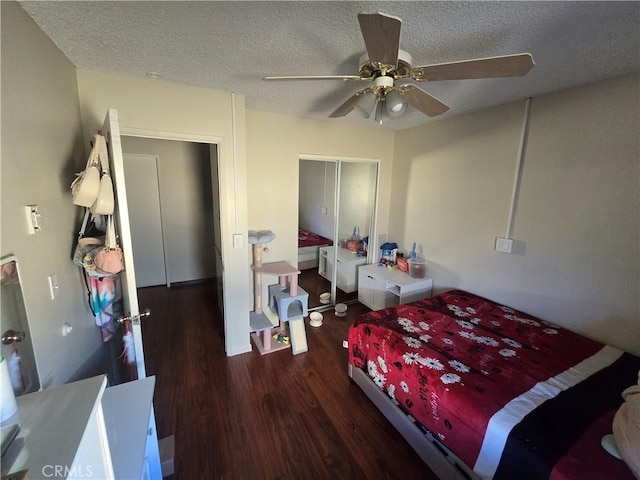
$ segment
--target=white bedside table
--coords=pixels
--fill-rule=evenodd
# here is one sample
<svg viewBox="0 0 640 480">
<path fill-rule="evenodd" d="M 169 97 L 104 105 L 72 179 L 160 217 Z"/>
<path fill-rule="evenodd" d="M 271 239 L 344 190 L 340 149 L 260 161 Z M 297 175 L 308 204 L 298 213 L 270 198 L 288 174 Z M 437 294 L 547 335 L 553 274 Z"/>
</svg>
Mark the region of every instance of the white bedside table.
<svg viewBox="0 0 640 480">
<path fill-rule="evenodd" d="M 433 278 L 426 276 L 422 278 L 412 278 L 408 274 L 396 269 L 391 269 L 374 264 L 360 266 L 358 274 L 358 301 L 373 310 L 378 310 L 423 299 L 431 296 Z"/>
</svg>

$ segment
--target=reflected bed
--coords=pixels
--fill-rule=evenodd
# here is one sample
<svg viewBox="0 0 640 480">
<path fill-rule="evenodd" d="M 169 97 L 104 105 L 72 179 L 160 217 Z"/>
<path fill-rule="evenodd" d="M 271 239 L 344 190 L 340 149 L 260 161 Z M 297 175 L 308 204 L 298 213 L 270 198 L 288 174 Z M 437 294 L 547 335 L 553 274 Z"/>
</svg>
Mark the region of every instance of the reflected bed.
<svg viewBox="0 0 640 480">
<path fill-rule="evenodd" d="M 299 228 L 298 239 L 298 269 L 304 270 L 318 267 L 319 259 L 319 248 L 325 246 L 330 246 L 334 243 L 329 239 L 318 234 Z"/>
</svg>

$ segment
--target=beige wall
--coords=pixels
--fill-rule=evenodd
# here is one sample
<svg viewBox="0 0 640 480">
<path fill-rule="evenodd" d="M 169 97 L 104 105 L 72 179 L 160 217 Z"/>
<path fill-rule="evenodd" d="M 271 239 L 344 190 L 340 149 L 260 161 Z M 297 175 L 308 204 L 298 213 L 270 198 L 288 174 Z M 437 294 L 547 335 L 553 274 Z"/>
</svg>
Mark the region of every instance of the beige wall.
<svg viewBox="0 0 640 480">
<path fill-rule="evenodd" d="M 248 216 L 249 227 L 254 230 L 271 229 L 276 235 L 276 240 L 270 244 L 268 256 L 263 260 L 297 262 L 298 185 L 299 177 L 299 158 L 315 155 L 339 159 L 357 158 L 380 160 L 380 178 L 378 196 L 378 233 L 386 233 L 388 228 L 394 134 L 374 127 L 366 128 L 334 123 L 329 120 L 312 120 L 277 114 L 247 110 L 248 200 L 249 209 Z"/>
<path fill-rule="evenodd" d="M 114 108 L 118 110 L 122 135 L 213 143 L 217 143 L 219 148 L 219 163 L 222 241 L 222 253 L 225 267 L 224 276 L 224 290 L 231 293 L 225 297 L 225 345 L 228 356 L 250 351 L 249 324 L 250 285 L 249 280 L 249 249 L 246 244 L 247 220 L 246 188 L 245 121 L 244 98 L 239 95 L 145 79 L 139 79 L 78 69 L 77 74 L 82 120 L 85 138 L 89 138 L 93 131 L 101 126 L 107 109 Z M 233 248 L 233 233 L 242 233 L 244 241 L 242 248 Z"/>
<path fill-rule="evenodd" d="M 69 187 L 75 172 L 84 168 L 85 162 L 75 68 L 15 2 L 1 2 L 2 118 L 1 175 L 1 255 L 16 254 L 19 260 L 28 315 L 43 387 L 60 384 L 76 379 L 101 368 L 101 336 L 86 302 L 86 291 L 79 269 L 71 261 L 72 245 L 77 234 L 79 209 L 72 205 Z M 42 232 L 29 236 L 22 206 L 37 203 L 41 213 Z M 58 299 L 50 300 L 47 276 L 57 272 L 60 287 Z M 74 330 L 64 338 L 60 331 L 65 322 L 71 323 Z"/>
<path fill-rule="evenodd" d="M 247 110 L 248 214 L 248 226 L 254 230 L 272 229 L 277 238 L 268 245 L 269 251 L 263 255 L 263 262 L 286 261 L 297 265 L 297 246 L 299 159 L 316 155 L 323 157 L 341 159 L 355 158 L 379 160 L 380 172 L 377 232 L 386 232 L 388 227 L 390 184 L 393 155 L 393 132 L 380 130 L 374 127 L 366 128 L 333 123 L 329 120 L 312 120 L 277 114 Z M 263 299 L 266 294 L 266 286 L 274 281 L 264 280 Z M 274 322 L 278 321 L 268 311 L 264 311 Z"/>
<path fill-rule="evenodd" d="M 640 354 L 640 292 L 639 193 L 639 126 L 640 94 L 637 74 L 532 99 L 529 136 L 522 171 L 522 180 L 513 229 L 516 251 L 513 255 L 493 251 L 494 238 L 505 234 L 523 114 L 524 101 L 397 133 L 391 209 L 405 214 L 393 217 L 389 227 L 405 250 L 415 241 L 421 244 L 437 291 L 457 286 L 513 306 L 586 335 Z"/>
</svg>

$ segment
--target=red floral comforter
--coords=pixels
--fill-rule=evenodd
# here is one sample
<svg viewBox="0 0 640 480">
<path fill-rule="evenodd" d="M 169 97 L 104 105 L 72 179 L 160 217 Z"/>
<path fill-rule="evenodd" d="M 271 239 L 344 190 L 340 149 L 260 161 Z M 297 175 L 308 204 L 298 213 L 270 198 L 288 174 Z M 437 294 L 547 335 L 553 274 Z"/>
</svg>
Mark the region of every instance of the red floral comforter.
<svg viewBox="0 0 640 480">
<path fill-rule="evenodd" d="M 576 469 L 583 469 L 596 479 L 600 470 L 608 472 L 607 477 L 625 478 L 631 474 L 621 461 L 609 457 L 599 445 L 600 436 L 590 430 L 598 420 L 606 428 L 606 421 L 622 402 L 621 391 L 637 380 L 640 359 L 531 316 L 458 289 L 426 300 L 365 314 L 355 321 L 349 332 L 349 360 L 354 367 L 365 369 L 376 384 L 392 398 L 409 414 L 439 439 L 482 478 L 576 478 Z M 567 461 L 566 455 L 581 448 L 594 451 L 585 461 Z M 581 441 L 594 442 L 595 437 L 597 445 L 579 447 Z M 529 477 L 523 474 L 523 464 L 532 471 Z M 544 433 L 532 431 L 542 426 Z"/>
<path fill-rule="evenodd" d="M 298 243 L 298 248 L 313 246 L 328 246 L 332 245 L 332 241 L 315 233 L 299 228 Z"/>
</svg>

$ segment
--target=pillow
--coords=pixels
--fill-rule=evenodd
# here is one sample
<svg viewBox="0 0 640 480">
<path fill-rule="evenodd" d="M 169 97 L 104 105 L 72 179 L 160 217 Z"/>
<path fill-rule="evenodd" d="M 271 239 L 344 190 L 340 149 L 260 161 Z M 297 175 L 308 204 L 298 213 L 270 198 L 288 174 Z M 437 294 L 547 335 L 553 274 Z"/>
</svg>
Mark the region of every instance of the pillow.
<svg viewBox="0 0 640 480">
<path fill-rule="evenodd" d="M 622 394 L 625 401 L 616 413 L 613 422 L 613 433 L 618 452 L 624 461 L 628 466 L 636 478 L 640 479 L 640 385 L 634 385 L 624 390 Z"/>
</svg>

